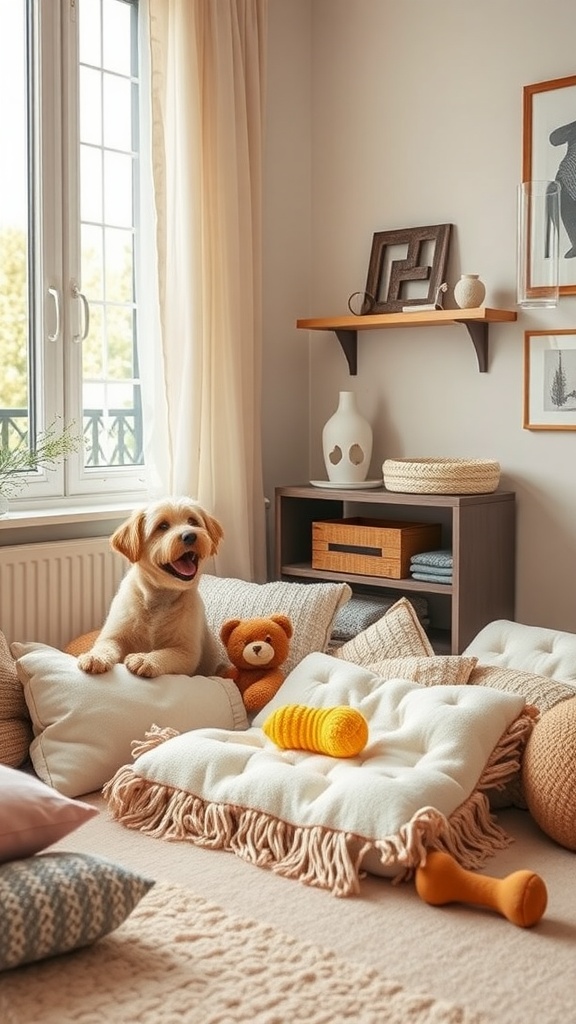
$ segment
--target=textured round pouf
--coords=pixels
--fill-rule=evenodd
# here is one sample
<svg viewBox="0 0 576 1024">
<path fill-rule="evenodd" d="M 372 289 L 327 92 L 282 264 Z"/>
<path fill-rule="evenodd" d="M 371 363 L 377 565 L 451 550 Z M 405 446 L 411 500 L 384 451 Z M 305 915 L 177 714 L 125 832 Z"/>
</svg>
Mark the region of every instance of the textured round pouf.
<svg viewBox="0 0 576 1024">
<path fill-rule="evenodd" d="M 574 783 L 574 767 L 576 763 L 576 697 L 562 701 L 546 712 L 536 724 L 529 739 L 524 753 L 522 774 L 525 799 L 530 812 L 541 829 L 551 838 L 569 850 L 576 851 L 576 787 Z"/>
</svg>

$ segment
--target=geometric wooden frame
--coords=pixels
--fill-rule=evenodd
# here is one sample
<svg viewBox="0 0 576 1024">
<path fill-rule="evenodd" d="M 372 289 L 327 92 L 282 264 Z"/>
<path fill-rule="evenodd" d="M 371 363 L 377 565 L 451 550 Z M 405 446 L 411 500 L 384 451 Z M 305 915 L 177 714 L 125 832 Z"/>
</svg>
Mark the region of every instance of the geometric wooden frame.
<svg viewBox="0 0 576 1024">
<path fill-rule="evenodd" d="M 362 315 L 395 312 L 399 312 L 406 306 L 436 302 L 438 288 L 444 281 L 444 273 L 448 256 L 451 224 L 436 225 L 377 232 L 373 235 L 372 245 Z M 383 277 L 387 247 L 407 245 L 406 257 L 401 260 L 393 260 L 390 265 L 386 295 L 382 298 Z M 428 295 L 424 298 L 406 298 L 402 296 L 403 286 L 412 281 L 428 281 Z M 432 265 L 421 263 L 423 244 L 434 242 Z"/>
</svg>

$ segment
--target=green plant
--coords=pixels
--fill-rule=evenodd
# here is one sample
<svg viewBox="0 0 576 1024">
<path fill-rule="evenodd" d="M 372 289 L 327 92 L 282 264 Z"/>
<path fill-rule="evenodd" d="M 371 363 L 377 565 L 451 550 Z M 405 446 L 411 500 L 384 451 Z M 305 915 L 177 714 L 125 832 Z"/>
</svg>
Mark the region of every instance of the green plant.
<svg viewBox="0 0 576 1024">
<path fill-rule="evenodd" d="M 23 474 L 41 469 L 51 469 L 68 455 L 78 450 L 83 443 L 82 438 L 74 431 L 74 424 L 66 424 L 60 430 L 57 419 L 43 431 L 38 434 L 35 445 L 29 448 L 27 443 L 15 448 L 0 448 L 0 496 L 13 497 L 25 487 L 26 481 Z"/>
</svg>

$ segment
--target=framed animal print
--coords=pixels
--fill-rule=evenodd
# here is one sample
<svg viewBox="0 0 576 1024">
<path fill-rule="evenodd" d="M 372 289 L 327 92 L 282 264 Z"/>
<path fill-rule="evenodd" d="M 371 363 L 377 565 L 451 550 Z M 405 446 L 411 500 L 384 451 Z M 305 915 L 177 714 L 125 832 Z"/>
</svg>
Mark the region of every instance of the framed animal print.
<svg viewBox="0 0 576 1024">
<path fill-rule="evenodd" d="M 559 201 L 560 211 L 560 241 L 559 294 L 576 294 L 576 75 L 526 86 L 523 91 L 523 146 L 522 181 L 557 181 L 560 187 Z"/>
</svg>

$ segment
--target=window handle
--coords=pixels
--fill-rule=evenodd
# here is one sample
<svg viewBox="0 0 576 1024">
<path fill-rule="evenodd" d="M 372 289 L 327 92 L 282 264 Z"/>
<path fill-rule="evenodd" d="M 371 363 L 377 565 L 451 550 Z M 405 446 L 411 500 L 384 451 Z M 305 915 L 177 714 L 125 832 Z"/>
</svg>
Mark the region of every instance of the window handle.
<svg viewBox="0 0 576 1024">
<path fill-rule="evenodd" d="M 72 339 L 74 343 L 79 344 L 86 338 L 89 332 L 90 316 L 89 304 L 85 294 L 81 291 L 77 282 L 73 281 L 71 287 L 72 293 L 72 297 L 80 300 L 83 308 L 83 321 L 84 325 L 82 333 L 75 334 Z"/>
<path fill-rule="evenodd" d="M 48 333 L 48 341 L 53 343 L 57 341 L 60 334 L 60 304 L 59 293 L 57 289 L 53 287 L 48 287 L 48 293 L 52 298 L 54 302 L 55 316 L 55 324 L 54 333 Z"/>
</svg>

